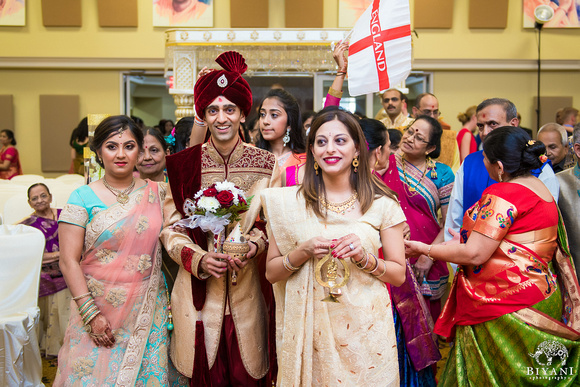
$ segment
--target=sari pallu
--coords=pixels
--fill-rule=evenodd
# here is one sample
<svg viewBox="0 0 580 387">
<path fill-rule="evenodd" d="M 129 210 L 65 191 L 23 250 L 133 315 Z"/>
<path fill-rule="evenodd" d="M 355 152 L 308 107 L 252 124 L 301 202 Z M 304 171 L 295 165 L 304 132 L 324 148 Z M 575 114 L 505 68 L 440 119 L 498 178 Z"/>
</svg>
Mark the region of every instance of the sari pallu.
<svg viewBox="0 0 580 387">
<path fill-rule="evenodd" d="M 461 234 L 464 243 L 472 231 L 477 231 L 491 238 L 502 241 L 488 262 L 478 266 L 459 266 L 448 301 L 435 329 L 437 333 L 447 336 L 455 336 L 455 342 L 441 380 L 442 386 L 458 386 L 479 385 L 494 386 L 517 385 L 566 385 L 578 384 L 577 378 L 580 367 L 580 300 L 577 281 L 569 255 L 565 233 L 561 220 L 549 220 L 549 213 L 541 204 L 533 203 L 526 208 L 521 208 L 500 197 L 484 194 L 483 198 L 466 213 Z M 486 194 L 494 190 L 505 195 L 512 187 L 506 187 L 506 183 L 499 183 L 487 189 Z M 528 214 L 533 219 L 526 220 L 522 217 L 518 226 L 518 217 Z M 520 223 L 531 224 L 527 232 Z M 547 220 L 537 218 L 541 213 Z M 520 190 L 519 197 L 526 197 Z M 553 202 L 545 205 L 556 206 Z"/>
<path fill-rule="evenodd" d="M 422 172 L 410 163 L 406 163 L 404 171 L 401 155 L 391 156 L 389 168 L 383 177 L 383 181 L 398 194 L 400 202 L 410 228 L 410 239 L 428 244 L 432 244 L 442 228 L 437 220 L 437 212 L 442 205 L 447 205 L 453 184 L 447 184 L 440 188 L 436 184 L 432 178 L 433 172 L 427 171 L 424 177 Z M 428 301 L 433 320 L 437 319 L 441 309 L 440 299 L 445 293 L 449 276 L 448 268 L 446 262 L 435 262 L 421 285 L 421 291 Z M 443 174 L 445 167 L 440 163 L 436 163 L 435 171 L 439 174 Z M 409 258 L 411 264 L 417 263 L 418 257 Z"/>
<path fill-rule="evenodd" d="M 160 245 L 158 239 L 162 224 L 162 216 L 157 184 L 149 182 L 145 187 L 134 192 L 126 205 L 115 204 L 97 213 L 86 228 L 84 251 L 80 266 L 97 306 L 110 323 L 115 339 L 113 348 L 96 347 L 85 330 L 75 302 L 71 303 L 73 311 L 63 346 L 59 354 L 59 368 L 55 384 L 68 386 L 93 385 L 97 386 L 167 385 L 168 358 L 167 354 L 168 336 L 165 324 L 167 319 L 167 300 L 163 281 L 160 273 L 161 265 Z M 68 221 L 67 214 L 74 214 L 74 210 L 65 207 L 61 221 Z"/>
<path fill-rule="evenodd" d="M 419 287 L 408 260 L 405 281 L 400 287 L 390 286 L 397 332 L 397 337 L 399 357 L 399 365 L 402 385 L 414 386 L 429 385 L 435 385 L 433 370 L 428 367 L 442 358 L 438 348 L 436 337 L 433 333 L 434 324 L 425 300 L 421 295 Z M 404 188 L 397 169 L 395 155 L 391 155 L 389 159 L 389 167 L 384 175 L 374 174 L 398 194 L 401 207 L 406 215 L 410 207 L 408 198 L 404 193 Z M 382 249 L 379 249 L 379 257 L 382 257 Z M 410 225 L 410 218 L 406 220 Z"/>
</svg>

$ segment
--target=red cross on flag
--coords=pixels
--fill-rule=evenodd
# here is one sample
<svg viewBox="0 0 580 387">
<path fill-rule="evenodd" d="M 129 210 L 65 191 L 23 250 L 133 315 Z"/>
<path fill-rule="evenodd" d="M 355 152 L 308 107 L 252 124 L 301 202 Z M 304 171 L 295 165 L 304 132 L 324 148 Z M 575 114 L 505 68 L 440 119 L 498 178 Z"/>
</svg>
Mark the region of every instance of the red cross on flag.
<svg viewBox="0 0 580 387">
<path fill-rule="evenodd" d="M 348 83 L 350 96 L 356 96 L 385 90 L 405 80 L 411 71 L 411 40 L 409 0 L 373 0 L 373 2 L 361 16 L 353 28 L 350 41 L 348 63 Z"/>
</svg>

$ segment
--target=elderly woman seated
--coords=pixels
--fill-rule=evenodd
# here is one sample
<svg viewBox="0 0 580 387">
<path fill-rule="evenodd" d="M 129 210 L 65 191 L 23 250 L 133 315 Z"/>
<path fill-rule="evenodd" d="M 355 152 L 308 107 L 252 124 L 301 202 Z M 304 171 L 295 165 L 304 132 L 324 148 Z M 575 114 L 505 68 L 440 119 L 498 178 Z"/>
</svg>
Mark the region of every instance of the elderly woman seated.
<svg viewBox="0 0 580 387">
<path fill-rule="evenodd" d="M 58 225 L 57 220 L 61 210 L 51 208 L 52 197 L 47 186 L 42 183 L 36 183 L 28 188 L 28 202 L 34 212 L 19 223 L 39 229 L 44 234 L 46 241 L 41 273 L 39 292 L 39 306 L 41 313 L 41 322 L 40 347 L 47 357 L 56 357 L 63 341 L 64 335 L 70 314 L 70 300 L 71 296 L 59 267 L 59 261 L 60 253 L 58 235 Z"/>
</svg>

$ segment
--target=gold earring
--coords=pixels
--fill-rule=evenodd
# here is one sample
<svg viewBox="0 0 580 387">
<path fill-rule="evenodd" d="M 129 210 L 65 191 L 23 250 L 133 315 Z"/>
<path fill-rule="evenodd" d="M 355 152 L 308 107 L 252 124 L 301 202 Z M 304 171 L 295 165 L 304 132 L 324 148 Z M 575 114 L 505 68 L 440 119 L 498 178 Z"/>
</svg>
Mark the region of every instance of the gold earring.
<svg viewBox="0 0 580 387">
<path fill-rule="evenodd" d="M 359 163 L 358 156 L 355 156 L 355 157 L 352 162 L 352 166 L 354 167 L 354 172 L 356 173 L 358 170 Z"/>
<path fill-rule="evenodd" d="M 315 160 L 314 162 L 314 168 L 316 175 L 318 175 L 319 165 Z"/>
<path fill-rule="evenodd" d="M 498 173 L 499 178 L 499 182 L 502 182 L 502 175 L 503 173 L 500 169 Z"/>
</svg>

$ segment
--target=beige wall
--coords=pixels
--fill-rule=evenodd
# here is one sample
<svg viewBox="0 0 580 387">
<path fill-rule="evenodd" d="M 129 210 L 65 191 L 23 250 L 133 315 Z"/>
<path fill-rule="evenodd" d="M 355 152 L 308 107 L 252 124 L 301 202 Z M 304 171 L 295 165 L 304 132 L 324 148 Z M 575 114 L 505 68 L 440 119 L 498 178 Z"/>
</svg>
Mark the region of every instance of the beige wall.
<svg viewBox="0 0 580 387">
<path fill-rule="evenodd" d="M 536 72 L 497 71 L 493 72 L 476 71 L 472 72 L 444 72 L 434 73 L 434 89 L 439 101 L 444 120 L 451 125 L 452 129 L 458 130 L 462 127 L 457 119 L 457 114 L 472 105 L 476 105 L 486 98 L 503 97 L 510 99 L 516 106 L 522 117 L 521 125 L 532 129 L 533 121 L 536 113 L 533 107 L 533 99 L 536 94 Z M 573 96 L 573 101 L 580 101 L 580 77 L 577 71 L 560 71 L 542 73 L 542 96 Z"/>
<path fill-rule="evenodd" d="M 0 94 L 13 94 L 15 125 L 15 135 L 24 173 L 42 174 L 41 167 L 39 109 L 39 95 L 53 94 L 80 95 L 80 114 L 82 118 L 90 113 L 105 113 L 120 114 L 120 79 L 117 71 L 103 71 L 13 70 L 1 70 L 0 75 Z M 71 132 L 75 128 L 70 128 Z"/>
<path fill-rule="evenodd" d="M 14 94 L 16 135 L 25 173 L 41 173 L 38 96 L 42 94 L 80 94 L 81 116 L 91 113 L 105 113 L 118 114 L 120 110 L 120 70 L 92 70 L 14 69 L 2 64 L 4 58 L 21 59 L 30 66 L 31 58 L 41 58 L 34 63 L 57 58 L 134 59 L 138 64 L 140 60 L 162 60 L 164 55 L 164 28 L 152 28 L 152 9 L 150 0 L 139 0 L 138 28 L 98 28 L 96 1 L 82 1 L 82 28 L 45 28 L 42 24 L 40 2 L 31 2 L 27 8 L 27 27 L 0 27 L 0 94 Z M 458 129 L 457 113 L 487 97 L 502 96 L 514 100 L 523 117 L 523 125 L 531 126 L 534 112 L 532 105 L 536 89 L 536 76 L 533 66 L 524 71 L 507 71 L 504 64 L 508 61 L 533 63 L 537 53 L 535 31 L 522 29 L 521 0 L 509 0 L 508 25 L 505 30 L 472 30 L 468 28 L 468 0 L 455 0 L 453 28 L 449 30 L 418 30 L 418 37 L 413 37 L 414 55 L 417 65 L 440 59 L 449 64 L 456 60 L 468 62 L 462 70 L 444 71 L 424 66 L 419 69 L 434 72 L 434 92 L 438 96 L 445 119 L 453 128 Z M 580 97 L 580 70 L 579 29 L 565 30 L 547 30 L 543 32 L 542 55 L 544 59 L 572 64 L 572 69 L 567 71 L 547 71 L 543 73 L 542 96 L 573 96 L 576 102 Z M 214 24 L 216 28 L 229 28 L 229 0 L 215 0 Z M 270 0 L 269 19 L 271 28 L 282 28 L 284 21 L 284 0 Z M 326 28 L 336 28 L 338 12 L 336 0 L 323 0 L 325 9 L 323 23 Z M 499 60 L 500 66 L 488 71 L 467 69 L 479 60 Z"/>
</svg>

